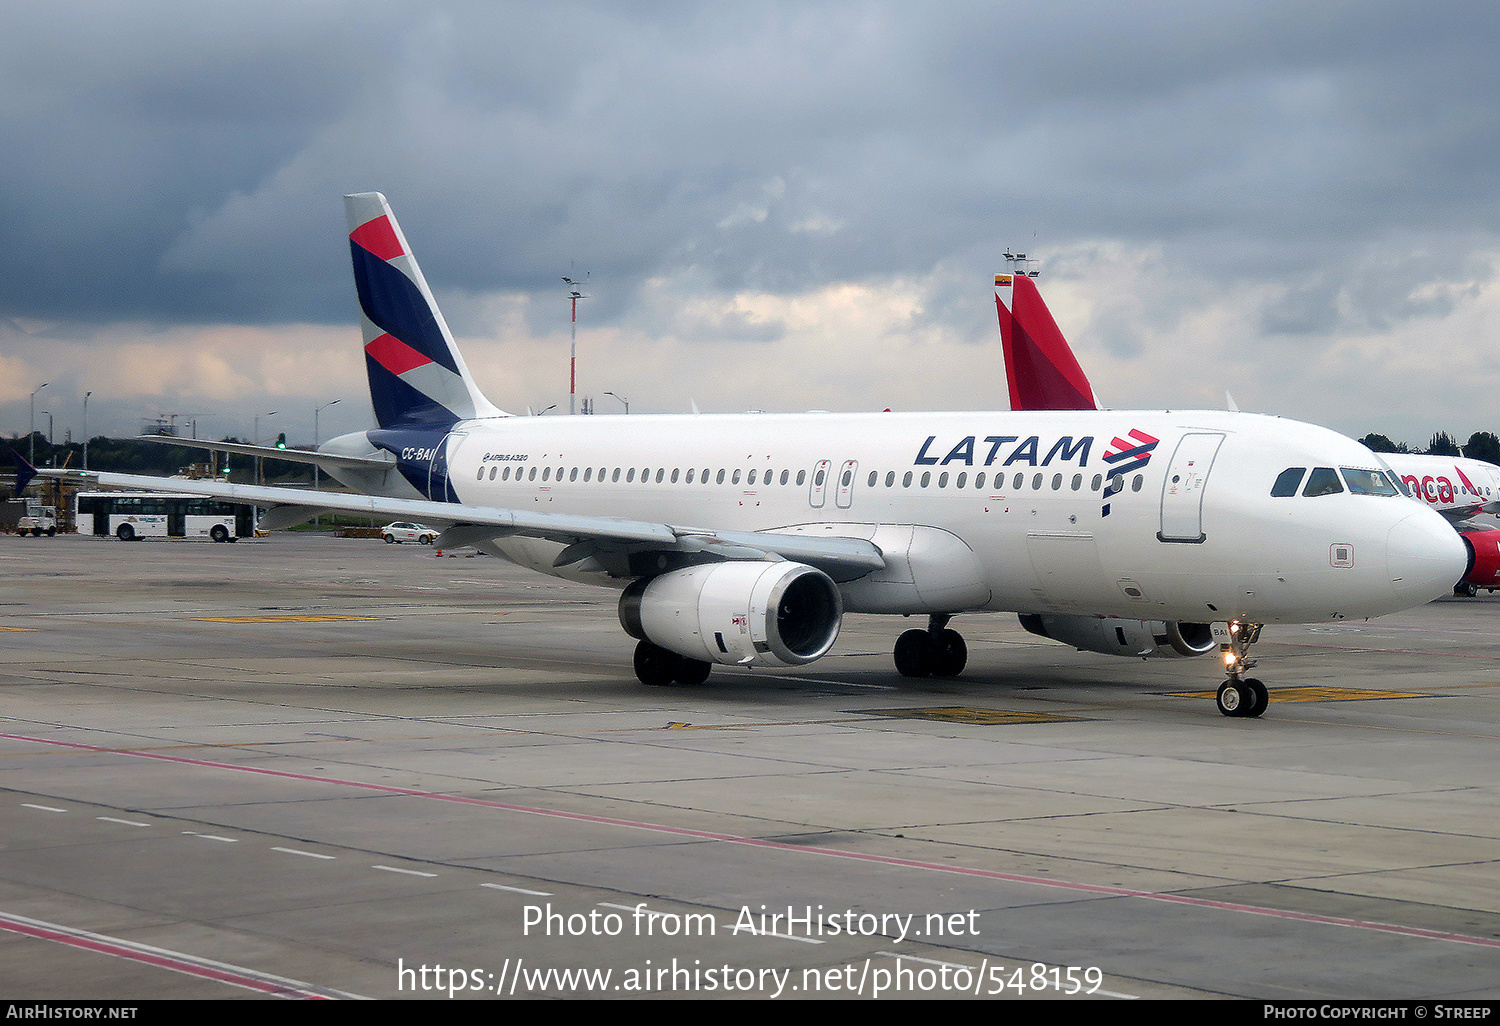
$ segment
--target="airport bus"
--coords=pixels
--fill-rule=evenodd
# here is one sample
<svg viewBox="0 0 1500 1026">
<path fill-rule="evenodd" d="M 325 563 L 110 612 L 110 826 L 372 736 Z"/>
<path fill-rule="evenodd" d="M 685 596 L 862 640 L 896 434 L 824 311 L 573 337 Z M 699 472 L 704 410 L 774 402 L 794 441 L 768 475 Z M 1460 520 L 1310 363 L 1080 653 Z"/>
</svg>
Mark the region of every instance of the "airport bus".
<svg viewBox="0 0 1500 1026">
<path fill-rule="evenodd" d="M 76 496 L 75 521 L 78 532 L 101 536 L 113 536 L 123 541 L 151 538 L 205 538 L 217 542 L 232 542 L 241 537 L 254 537 L 254 507 L 197 495 L 141 492 L 81 492 Z"/>
</svg>

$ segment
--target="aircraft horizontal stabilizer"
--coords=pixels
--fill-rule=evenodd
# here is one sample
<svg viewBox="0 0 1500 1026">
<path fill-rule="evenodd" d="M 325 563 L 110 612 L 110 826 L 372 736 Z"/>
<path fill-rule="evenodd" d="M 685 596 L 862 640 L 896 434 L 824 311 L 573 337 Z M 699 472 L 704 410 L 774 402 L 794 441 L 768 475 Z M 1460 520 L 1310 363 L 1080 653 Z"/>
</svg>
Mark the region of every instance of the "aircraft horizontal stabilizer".
<svg viewBox="0 0 1500 1026">
<path fill-rule="evenodd" d="M 285 449 L 278 447 L 195 439 L 184 439 L 176 436 L 142 435 L 137 440 L 202 449 L 214 452 L 225 452 L 320 466 L 325 469 L 334 468 L 364 469 L 373 468 L 387 469 L 395 465 L 395 457 L 387 452 L 376 456 L 354 456 L 298 449 Z"/>
</svg>

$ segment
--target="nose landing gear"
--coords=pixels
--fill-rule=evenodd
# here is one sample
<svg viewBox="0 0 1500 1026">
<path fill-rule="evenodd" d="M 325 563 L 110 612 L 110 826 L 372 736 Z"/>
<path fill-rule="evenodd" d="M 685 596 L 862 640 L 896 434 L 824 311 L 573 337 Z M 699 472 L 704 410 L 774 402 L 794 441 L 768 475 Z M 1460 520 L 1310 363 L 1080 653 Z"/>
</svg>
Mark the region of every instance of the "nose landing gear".
<svg viewBox="0 0 1500 1026">
<path fill-rule="evenodd" d="M 1268 689 L 1259 679 L 1241 676 L 1243 672 L 1254 667 L 1257 662 L 1248 656 L 1250 646 L 1258 640 L 1263 625 L 1233 622 L 1229 624 L 1230 640 L 1224 647 L 1224 657 L 1229 677 L 1218 689 L 1216 700 L 1220 713 L 1230 717 L 1260 717 L 1265 711 L 1269 702 Z"/>
</svg>

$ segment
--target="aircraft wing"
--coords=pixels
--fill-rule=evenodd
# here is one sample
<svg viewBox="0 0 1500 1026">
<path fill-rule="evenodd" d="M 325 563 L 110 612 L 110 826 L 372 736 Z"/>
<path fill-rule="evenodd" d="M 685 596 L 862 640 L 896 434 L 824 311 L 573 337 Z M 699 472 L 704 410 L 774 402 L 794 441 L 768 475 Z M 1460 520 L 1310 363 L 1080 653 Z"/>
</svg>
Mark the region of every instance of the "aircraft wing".
<svg viewBox="0 0 1500 1026">
<path fill-rule="evenodd" d="M 814 566 L 840 582 L 855 580 L 886 566 L 881 550 L 866 539 L 841 537 L 811 537 L 770 532 L 726 532 L 610 517 L 539 512 L 332 491 L 319 491 L 99 472 L 43 471 L 39 475 L 120 488 L 202 495 L 272 509 L 289 506 L 352 513 L 364 516 L 410 520 L 446 528 L 437 543 L 453 546 L 506 537 L 534 538 L 565 544 L 554 565 L 565 566 L 591 559 L 613 576 L 643 576 L 638 558 L 643 555 L 670 555 L 676 566 L 725 559 L 764 559 L 777 557 Z"/>
<path fill-rule="evenodd" d="M 133 440 L 253 456 L 283 461 L 353 469 L 388 468 L 395 465 L 395 457 L 385 452 L 378 456 L 350 456 L 309 450 L 291 449 L 242 443 L 220 442 L 198 439 L 184 439 L 176 436 L 142 435 Z"/>
<path fill-rule="evenodd" d="M 1460 531 L 1477 526 L 1467 523 L 1474 517 L 1482 512 L 1495 512 L 1489 508 L 1491 504 L 1484 504 L 1440 509 L 1436 511 Z"/>
</svg>

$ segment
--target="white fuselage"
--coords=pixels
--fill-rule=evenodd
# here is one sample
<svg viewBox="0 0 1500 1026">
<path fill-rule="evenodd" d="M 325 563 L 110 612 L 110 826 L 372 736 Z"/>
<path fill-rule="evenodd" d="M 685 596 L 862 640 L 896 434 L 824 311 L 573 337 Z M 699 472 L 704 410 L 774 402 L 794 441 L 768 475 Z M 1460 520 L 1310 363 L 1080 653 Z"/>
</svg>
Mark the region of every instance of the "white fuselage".
<svg viewBox="0 0 1500 1026">
<path fill-rule="evenodd" d="M 1416 498 L 1435 510 L 1452 513 L 1473 512 L 1500 499 L 1500 467 L 1476 459 L 1420 454 L 1385 453 L 1381 456 Z"/>
<path fill-rule="evenodd" d="M 909 613 L 988 609 L 1186 621 L 1312 622 L 1381 615 L 1445 595 L 1466 565 L 1463 546 L 1442 518 L 1405 497 L 1349 493 L 1272 498 L 1272 484 L 1287 467 L 1378 468 L 1381 464 L 1366 448 L 1332 431 L 1292 421 L 1241 413 L 1070 411 L 1062 412 L 494 418 L 461 422 L 430 448 L 406 446 L 393 494 L 422 495 L 445 474 L 462 504 L 642 520 L 717 531 L 768 531 L 870 539 L 887 558 L 886 569 L 840 586 L 849 611 Z M 627 583 L 587 568 L 552 565 L 563 545 L 534 539 L 499 538 L 491 549 L 540 572 L 618 586 Z M 326 448 L 351 452 L 360 436 L 344 436 Z"/>
</svg>

